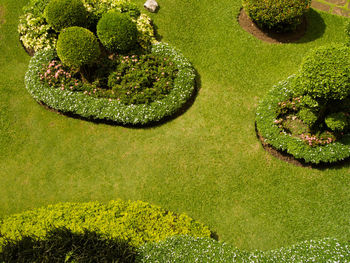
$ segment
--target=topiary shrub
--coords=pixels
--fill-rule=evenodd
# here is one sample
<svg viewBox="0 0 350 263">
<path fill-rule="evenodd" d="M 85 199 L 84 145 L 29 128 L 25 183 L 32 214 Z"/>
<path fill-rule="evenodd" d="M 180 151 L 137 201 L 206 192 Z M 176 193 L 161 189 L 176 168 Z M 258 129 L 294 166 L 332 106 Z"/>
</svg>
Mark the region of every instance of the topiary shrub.
<svg viewBox="0 0 350 263">
<path fill-rule="evenodd" d="M 79 68 L 84 65 L 88 65 L 93 63 L 99 57 L 100 53 L 99 45 L 98 41 L 92 32 L 87 29 L 80 27 L 70 27 L 63 30 L 60 34 L 58 38 L 57 47 L 57 54 L 63 64 L 67 65 L 67 66 Z"/>
<path fill-rule="evenodd" d="M 338 132 L 344 131 L 348 124 L 347 116 L 342 112 L 336 112 L 338 113 L 333 113 L 326 116 L 325 121 L 326 124 L 328 128 L 329 128 L 333 131 Z"/>
<path fill-rule="evenodd" d="M 135 261 L 136 250 L 124 240 L 114 238 L 107 238 L 93 231 L 85 230 L 81 233 L 76 233 L 69 229 L 63 227 L 50 230 L 45 237 L 39 239 L 32 236 L 25 236 L 20 240 L 7 240 L 0 253 L 0 262 L 39 262 L 43 263 L 76 262 L 116 262 L 131 263 Z"/>
<path fill-rule="evenodd" d="M 116 52 L 127 52 L 135 48 L 137 42 L 137 38 L 138 34 L 136 24 L 125 14 L 119 13 L 114 11 L 110 11 L 102 16 L 97 25 L 97 34 L 101 42 L 109 51 Z"/>
<path fill-rule="evenodd" d="M 176 214 L 153 205 L 140 201 L 124 201 L 118 200 L 104 204 L 96 202 L 80 203 L 60 203 L 10 216 L 0 221 L 0 250 L 7 240 L 21 240 L 26 236 L 44 239 L 50 230 L 63 227 L 75 233 L 84 233 L 85 230 L 92 231 L 106 238 L 117 238 L 126 241 L 130 246 L 137 247 L 147 242 L 157 242 L 173 235 L 188 235 L 202 237 L 208 237 L 212 234 L 207 227 L 184 214 Z"/>
<path fill-rule="evenodd" d="M 317 121 L 318 117 L 317 112 L 316 114 L 313 110 L 306 108 L 302 108 L 298 113 L 298 117 L 306 124 L 310 126 L 312 126 Z"/>
<path fill-rule="evenodd" d="M 87 11 L 82 1 L 80 0 L 51 0 L 44 10 L 44 15 L 49 25 L 50 25 L 58 32 L 67 27 L 78 26 L 85 26 L 87 23 Z"/>
<path fill-rule="evenodd" d="M 295 87 L 298 92 L 303 95 L 308 95 L 317 100 L 340 100 L 345 98 L 350 95 L 350 48 L 343 45 L 332 44 L 317 48 L 312 51 L 306 56 L 301 65 L 298 76 L 296 80 Z"/>
<path fill-rule="evenodd" d="M 243 7 L 246 12 L 251 19 L 260 27 L 265 29 L 269 29 L 278 32 L 282 32 L 291 31 L 295 30 L 302 21 L 304 14 L 308 11 L 311 1 L 312 0 L 243 0 Z"/>
</svg>

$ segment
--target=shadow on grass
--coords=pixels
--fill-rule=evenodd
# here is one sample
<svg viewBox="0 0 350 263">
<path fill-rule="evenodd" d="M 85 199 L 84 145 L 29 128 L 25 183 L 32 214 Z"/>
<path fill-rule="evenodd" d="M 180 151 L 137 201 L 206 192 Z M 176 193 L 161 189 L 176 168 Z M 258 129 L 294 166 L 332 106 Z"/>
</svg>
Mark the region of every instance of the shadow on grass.
<svg viewBox="0 0 350 263">
<path fill-rule="evenodd" d="M 80 116 L 80 115 L 68 112 L 62 112 L 58 110 L 52 108 L 42 102 L 37 102 L 43 106 L 47 109 L 58 114 L 72 118 L 85 121 L 91 122 L 95 124 L 105 124 L 113 126 L 117 126 L 134 129 L 149 129 L 158 127 L 177 118 L 186 112 L 193 104 L 196 98 L 201 87 L 201 77 L 195 69 L 195 87 L 193 92 L 191 96 L 187 102 L 176 112 L 173 115 L 165 117 L 159 121 L 153 122 L 143 125 L 127 125 L 118 123 L 114 121 L 102 119 L 93 119 L 85 117 Z"/>
<path fill-rule="evenodd" d="M 307 29 L 305 34 L 302 38 L 295 42 L 296 43 L 305 43 L 313 41 L 323 36 L 326 26 L 323 19 L 318 12 L 317 12 L 311 8 L 307 14 L 306 16 L 307 20 Z"/>
<path fill-rule="evenodd" d="M 43 239 L 31 236 L 24 236 L 20 241 L 6 240 L 4 245 L 0 254 L 0 262 L 12 263 L 13 262 L 39 262 L 43 263 L 74 262 L 84 263 L 101 262 L 109 262 L 130 263 L 135 262 L 136 250 L 127 243 L 127 241 L 116 239 L 108 239 L 95 232 L 85 230 L 83 233 L 74 233 L 70 230 L 66 228 L 58 228 L 49 231 Z"/>
</svg>

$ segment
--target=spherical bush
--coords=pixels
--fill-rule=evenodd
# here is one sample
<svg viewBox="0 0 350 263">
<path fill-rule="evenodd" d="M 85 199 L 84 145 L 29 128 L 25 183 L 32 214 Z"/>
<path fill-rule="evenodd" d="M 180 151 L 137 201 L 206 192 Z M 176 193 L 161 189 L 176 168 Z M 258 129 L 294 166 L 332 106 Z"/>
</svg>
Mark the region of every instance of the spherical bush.
<svg viewBox="0 0 350 263">
<path fill-rule="evenodd" d="M 277 32 L 281 32 L 294 31 L 297 27 L 302 21 L 303 15 L 308 11 L 311 0 L 242 0 L 244 9 L 250 18 L 260 27 L 266 29 L 270 29 Z"/>
<path fill-rule="evenodd" d="M 136 46 L 137 40 L 137 31 L 136 24 L 132 22 L 128 15 L 120 13 L 115 11 L 111 11 L 103 15 L 99 21 L 97 25 L 97 34 L 101 42 L 109 51 L 116 52 L 126 52 L 132 50 Z"/>
<path fill-rule="evenodd" d="M 329 115 L 325 118 L 325 122 L 328 128 L 329 128 L 333 131 L 337 131 L 339 132 L 344 130 L 348 124 L 347 120 L 347 116 L 342 112 L 336 112 L 338 113 L 333 113 Z"/>
<path fill-rule="evenodd" d="M 97 39 L 92 32 L 87 29 L 80 27 L 70 27 L 63 30 L 60 34 L 58 38 L 57 45 L 57 52 L 58 56 L 63 63 L 64 64 L 71 67 L 76 67 L 78 68 L 82 66 L 91 64 L 99 57 L 100 53 L 99 44 Z"/>
<path fill-rule="evenodd" d="M 312 98 L 324 100 L 329 100 L 333 99 L 336 100 L 343 99 L 350 95 L 350 48 L 343 45 L 332 44 L 312 50 L 304 59 L 301 65 L 297 79 L 295 88 L 299 93 L 311 96 Z"/>
<path fill-rule="evenodd" d="M 55 30 L 59 32 L 64 28 L 74 26 L 85 26 L 87 23 L 87 11 L 81 0 L 51 0 L 44 10 L 44 15 L 49 25 L 51 25 Z"/>
</svg>

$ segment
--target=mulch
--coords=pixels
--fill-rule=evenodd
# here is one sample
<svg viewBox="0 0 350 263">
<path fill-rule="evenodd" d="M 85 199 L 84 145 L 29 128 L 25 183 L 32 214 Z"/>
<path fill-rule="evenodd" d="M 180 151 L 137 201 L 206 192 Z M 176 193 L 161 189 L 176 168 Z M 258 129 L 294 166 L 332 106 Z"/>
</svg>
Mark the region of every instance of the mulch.
<svg viewBox="0 0 350 263">
<path fill-rule="evenodd" d="M 278 44 L 285 43 L 290 43 L 295 42 L 302 38 L 305 34 L 307 27 L 307 21 L 305 15 L 302 22 L 297 28 L 296 31 L 292 32 L 284 33 L 277 33 L 269 30 L 265 30 L 258 27 L 249 17 L 246 13 L 243 8 L 242 8 L 238 17 L 238 21 L 240 25 L 243 29 L 257 38 L 263 41 L 270 43 Z"/>
</svg>

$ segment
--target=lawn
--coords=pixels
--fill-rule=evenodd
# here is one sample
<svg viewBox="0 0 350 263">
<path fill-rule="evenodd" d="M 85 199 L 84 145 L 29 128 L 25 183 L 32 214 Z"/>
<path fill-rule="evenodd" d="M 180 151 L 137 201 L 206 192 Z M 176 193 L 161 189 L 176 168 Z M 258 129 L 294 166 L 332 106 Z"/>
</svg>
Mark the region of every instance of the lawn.
<svg viewBox="0 0 350 263">
<path fill-rule="evenodd" d="M 297 44 L 270 44 L 262 42 L 240 28 L 236 18 L 241 6 L 240 0 L 222 0 L 217 2 L 206 0 L 161 0 L 159 12 L 151 16 L 163 41 L 180 49 L 192 62 L 198 73 L 199 92 L 192 106 L 183 115 L 161 125 L 147 128 L 133 128 L 93 123 L 56 114 L 37 104 L 25 89 L 24 77 L 30 57 L 26 54 L 18 40 L 17 28 L 18 18 L 27 0 L 0 0 L 0 8 L 4 14 L 4 23 L 0 27 L 0 217 L 59 202 L 96 200 L 105 202 L 119 198 L 126 200 L 142 200 L 179 213 L 183 212 L 209 226 L 222 240 L 243 249 L 271 249 L 292 244 L 302 240 L 333 237 L 343 240 L 350 240 L 350 164 L 322 170 L 297 167 L 277 159 L 266 153 L 257 139 L 254 128 L 255 112 L 258 103 L 272 86 L 295 72 L 304 56 L 310 49 L 332 42 L 345 42 L 345 36 L 343 28 L 344 18 L 312 10 L 308 18 L 308 32 Z M 141 9 L 144 0 L 136 0 Z"/>
</svg>

